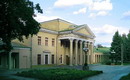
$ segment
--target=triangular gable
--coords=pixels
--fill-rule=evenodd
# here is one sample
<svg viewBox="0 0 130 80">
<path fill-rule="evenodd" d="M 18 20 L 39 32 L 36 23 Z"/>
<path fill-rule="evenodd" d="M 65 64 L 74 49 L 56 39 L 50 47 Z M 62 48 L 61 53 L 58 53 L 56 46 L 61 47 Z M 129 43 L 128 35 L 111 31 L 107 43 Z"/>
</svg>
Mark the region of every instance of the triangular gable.
<svg viewBox="0 0 130 80">
<path fill-rule="evenodd" d="M 87 35 L 92 35 L 84 28 L 81 29 L 76 31 L 76 32 L 81 33 Z"/>
<path fill-rule="evenodd" d="M 74 30 L 73 31 L 78 33 L 91 36 L 95 37 L 94 33 L 93 33 L 87 25 L 83 25 L 79 27 Z"/>
</svg>

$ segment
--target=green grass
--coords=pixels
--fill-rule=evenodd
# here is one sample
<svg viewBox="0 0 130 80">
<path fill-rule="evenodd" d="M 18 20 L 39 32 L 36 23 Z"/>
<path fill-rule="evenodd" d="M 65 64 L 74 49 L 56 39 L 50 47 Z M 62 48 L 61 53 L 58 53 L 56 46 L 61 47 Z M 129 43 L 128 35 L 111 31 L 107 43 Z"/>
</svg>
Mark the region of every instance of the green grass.
<svg viewBox="0 0 130 80">
<path fill-rule="evenodd" d="M 124 63 L 122 64 L 124 65 L 130 65 L 130 62 L 126 62 Z"/>
<path fill-rule="evenodd" d="M 109 53 L 110 52 L 110 48 L 102 47 L 104 48 L 96 48 L 95 47 L 94 52 L 101 53 Z"/>
<path fill-rule="evenodd" d="M 130 72 L 129 74 L 120 78 L 120 80 L 130 80 Z"/>
<path fill-rule="evenodd" d="M 0 80 L 18 80 L 16 79 L 10 78 L 6 76 L 0 76 Z"/>
<path fill-rule="evenodd" d="M 40 68 L 49 67 L 53 67 L 57 65 L 33 65 L 32 68 Z"/>
<path fill-rule="evenodd" d="M 83 80 L 81 79 L 85 78 L 95 75 L 102 73 L 102 71 L 85 71 L 73 69 L 68 69 L 58 68 L 56 69 L 52 69 L 44 70 L 46 69 L 42 70 L 32 70 L 20 72 L 19 71 L 16 75 L 20 76 L 33 78 L 41 80 Z"/>
</svg>

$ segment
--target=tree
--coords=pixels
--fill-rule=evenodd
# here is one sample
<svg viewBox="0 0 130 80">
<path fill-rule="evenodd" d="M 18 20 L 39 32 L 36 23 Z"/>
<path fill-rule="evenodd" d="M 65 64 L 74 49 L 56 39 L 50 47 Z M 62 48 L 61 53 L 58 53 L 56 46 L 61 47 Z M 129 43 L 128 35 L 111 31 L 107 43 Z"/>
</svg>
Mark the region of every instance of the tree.
<svg viewBox="0 0 130 80">
<path fill-rule="evenodd" d="M 127 43 L 127 38 L 126 34 L 123 34 L 122 37 L 122 42 L 123 46 L 121 47 L 123 47 L 123 51 L 124 61 L 127 61 L 128 57 L 127 59 L 127 46 L 128 48 Z"/>
<path fill-rule="evenodd" d="M 120 36 L 118 31 L 116 32 L 115 33 L 113 37 L 113 41 L 112 41 L 110 50 L 113 51 L 114 49 L 115 53 L 115 57 L 116 63 L 119 59 L 120 61 L 121 55 L 121 42 L 122 44 L 121 36 Z"/>
<path fill-rule="evenodd" d="M 5 44 L 6 48 L 5 48 L 7 52 L 10 52 L 12 48 L 11 43 L 12 40 L 17 39 L 20 41 L 23 41 L 23 37 L 24 35 L 27 39 L 29 35 L 34 36 L 32 35 L 37 34 L 40 28 L 39 25 L 40 25 L 33 17 L 35 14 L 35 10 L 39 12 L 40 13 L 42 13 L 42 11 L 39 5 L 40 4 L 35 4 L 34 6 L 33 2 L 32 2 L 28 0 L 1 0 L 0 3 L 0 37 Z"/>
<path fill-rule="evenodd" d="M 127 42 L 126 46 L 128 47 L 126 49 L 127 53 L 126 51 L 127 57 L 127 61 L 130 61 L 130 31 L 127 36 L 127 39 L 126 44 Z"/>
</svg>

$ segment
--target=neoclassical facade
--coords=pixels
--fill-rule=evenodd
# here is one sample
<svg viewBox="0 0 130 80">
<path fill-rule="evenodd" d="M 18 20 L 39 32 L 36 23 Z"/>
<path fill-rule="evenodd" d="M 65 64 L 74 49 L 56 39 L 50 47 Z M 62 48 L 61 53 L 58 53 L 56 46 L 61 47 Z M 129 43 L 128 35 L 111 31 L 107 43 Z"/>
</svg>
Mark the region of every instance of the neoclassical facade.
<svg viewBox="0 0 130 80">
<path fill-rule="evenodd" d="M 69 66 L 76 65 L 82 65 L 85 63 L 85 59 L 88 64 L 94 63 L 93 62 L 93 52 L 94 40 L 95 36 L 88 26 L 86 25 L 77 25 L 61 19 L 53 19 L 55 20 L 46 21 L 41 23 L 41 28 L 37 36 L 33 36 L 31 39 L 32 55 L 32 65 L 40 65 L 49 64 L 66 65 L 71 65 Z M 83 49 L 83 48 L 87 48 L 88 50 L 86 53 Z M 86 60 L 85 58 L 86 55 Z"/>
<path fill-rule="evenodd" d="M 77 25 L 61 19 L 56 19 L 52 20 L 43 22 L 40 23 L 41 28 L 37 35 L 32 36 L 34 37 L 29 37 L 27 40 L 25 37 L 24 42 L 20 42 L 17 40 L 12 41 L 12 42 L 29 47 L 29 51 L 24 53 L 24 50 L 28 50 L 25 48 L 20 48 L 21 51 L 22 49 L 22 56 L 17 59 L 20 61 L 26 57 L 28 61 L 22 60 L 24 61 L 22 64 L 18 63 L 19 65 L 18 69 L 19 68 L 24 68 L 19 66 L 25 66 L 25 64 L 34 65 L 44 65 L 49 64 L 66 65 L 71 65 L 69 66 L 78 65 L 83 65 L 86 61 L 88 64 L 92 64 L 94 59 L 93 58 L 94 53 L 93 55 L 94 40 L 95 36 L 88 26 L 86 25 Z M 19 50 L 16 52 L 20 54 Z M 87 51 L 83 50 L 86 49 Z M 14 65 L 14 63 L 11 64 Z M 12 56 L 11 54 L 10 56 Z"/>
</svg>

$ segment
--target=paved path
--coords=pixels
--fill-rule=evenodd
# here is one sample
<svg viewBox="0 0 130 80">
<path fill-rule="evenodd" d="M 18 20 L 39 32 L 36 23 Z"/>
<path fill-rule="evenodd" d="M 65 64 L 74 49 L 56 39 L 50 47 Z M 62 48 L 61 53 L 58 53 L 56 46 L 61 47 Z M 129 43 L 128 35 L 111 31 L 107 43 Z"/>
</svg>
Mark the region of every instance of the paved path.
<svg viewBox="0 0 130 80">
<path fill-rule="evenodd" d="M 87 78 L 83 80 L 119 80 L 120 78 L 121 77 L 128 74 L 129 72 L 130 74 L 130 66 L 111 66 L 107 65 L 93 64 L 94 65 L 89 65 L 90 69 L 93 70 L 99 70 L 103 71 L 103 74 L 101 74 L 91 77 L 87 79 Z M 21 77 L 13 75 L 14 74 L 17 72 L 25 70 L 30 70 L 28 69 L 22 69 L 24 70 L 20 69 L 16 69 L 18 70 L 0 70 L 0 76 L 6 76 L 17 79 L 18 80 L 36 80 L 36 79 Z M 56 66 L 58 67 L 54 67 L 42 68 L 40 69 L 44 69 L 59 68 L 65 68 L 80 69 L 78 70 L 82 69 L 82 66 L 72 66 L 74 67 L 70 66 Z"/>
<path fill-rule="evenodd" d="M 91 77 L 87 79 L 84 80 L 118 80 L 123 76 L 128 74 L 129 72 L 130 74 L 130 66 L 118 66 L 120 65 L 116 66 L 118 65 L 113 66 L 109 65 L 111 66 L 107 65 L 93 65 L 89 68 L 92 70 L 102 70 L 103 72 L 103 74 L 101 74 Z"/>
</svg>

